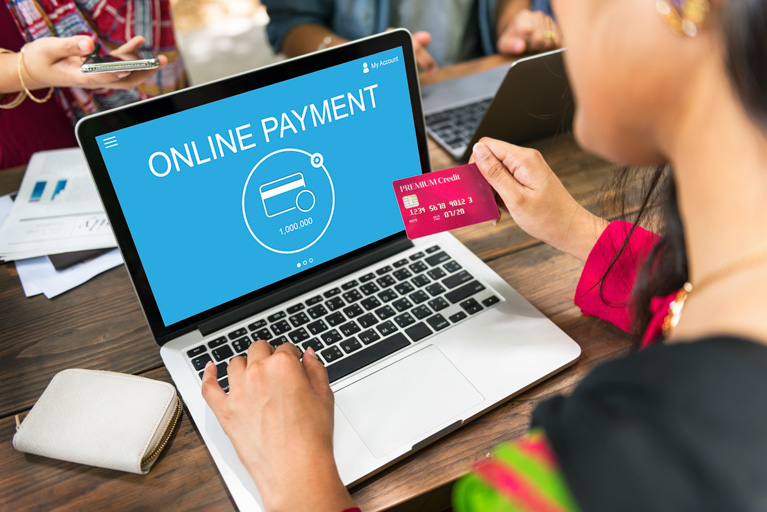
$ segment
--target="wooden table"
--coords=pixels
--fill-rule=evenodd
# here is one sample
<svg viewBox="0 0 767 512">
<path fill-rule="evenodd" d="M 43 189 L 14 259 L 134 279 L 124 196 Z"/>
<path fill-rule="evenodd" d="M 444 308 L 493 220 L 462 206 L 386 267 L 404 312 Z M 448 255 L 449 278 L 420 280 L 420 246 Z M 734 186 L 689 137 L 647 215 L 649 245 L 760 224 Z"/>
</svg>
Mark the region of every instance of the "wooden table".
<svg viewBox="0 0 767 512">
<path fill-rule="evenodd" d="M 123 265 L 105 273 L 85 284 L 50 301 L 41 295 L 25 298 L 13 263 L 0 266 L 0 510 L 234 510 L 234 504 L 189 414 L 185 412 L 169 446 L 148 475 L 141 476 L 68 463 L 16 452 L 10 443 L 15 430 L 14 415 L 27 413 L 56 372 L 75 367 L 126 372 L 170 382 Z M 538 401 L 569 390 L 598 363 L 629 351 L 629 336 L 612 326 L 581 314 L 572 299 L 582 264 L 524 234 L 507 215 L 495 226 L 485 224 L 456 230 L 455 235 L 579 344 L 584 352 L 574 366 L 502 405 L 418 453 L 394 465 L 350 490 L 363 511 L 388 509 L 443 510 L 448 506 L 450 484 L 500 441 L 520 435 L 526 430 L 532 409 Z M 594 212 L 604 186 L 619 170 L 581 151 L 568 133 L 536 143 L 572 195 Z M 491 57 L 441 70 L 437 75 L 422 78 L 424 83 L 482 70 L 504 62 L 501 57 Z M 0 194 L 16 191 L 20 183 L 24 168 L 0 171 Z M 431 140 L 429 148 L 434 170 L 457 165 Z"/>
</svg>

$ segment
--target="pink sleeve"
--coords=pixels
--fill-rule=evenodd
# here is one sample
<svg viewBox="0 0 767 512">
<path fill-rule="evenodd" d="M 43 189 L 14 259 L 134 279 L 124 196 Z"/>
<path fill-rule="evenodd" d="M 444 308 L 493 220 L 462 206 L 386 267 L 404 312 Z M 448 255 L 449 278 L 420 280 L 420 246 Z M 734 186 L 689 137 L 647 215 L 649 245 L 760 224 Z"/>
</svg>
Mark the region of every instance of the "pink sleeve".
<svg viewBox="0 0 767 512">
<path fill-rule="evenodd" d="M 586 315 L 595 316 L 611 323 L 627 332 L 631 331 L 633 323 L 632 313 L 630 308 L 631 294 L 636 278 L 637 273 L 652 248 L 659 239 L 657 235 L 640 227 L 635 229 L 626 247 L 603 282 L 601 280 L 630 231 L 632 224 L 624 221 L 614 221 L 608 225 L 589 254 L 576 290 L 575 303 Z"/>
</svg>

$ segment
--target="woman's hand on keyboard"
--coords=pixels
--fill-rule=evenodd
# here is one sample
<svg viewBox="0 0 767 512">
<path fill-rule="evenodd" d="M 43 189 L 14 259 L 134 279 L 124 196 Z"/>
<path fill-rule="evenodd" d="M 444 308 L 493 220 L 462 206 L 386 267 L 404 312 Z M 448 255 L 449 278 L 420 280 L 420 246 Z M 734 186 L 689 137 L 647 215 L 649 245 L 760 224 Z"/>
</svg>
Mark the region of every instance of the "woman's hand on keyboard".
<svg viewBox="0 0 767 512">
<path fill-rule="evenodd" d="M 471 162 L 475 163 L 501 199 L 505 208 L 517 224 L 530 235 L 543 241 L 562 251 L 585 261 L 594 245 L 607 225 L 607 221 L 590 213 L 572 197 L 538 151 L 517 146 L 490 138 L 484 138 L 474 146 Z"/>
<path fill-rule="evenodd" d="M 334 398 L 329 386 L 327 372 L 312 350 L 308 349 L 301 362 L 299 350 L 289 342 L 274 349 L 267 341 L 258 341 L 249 347 L 247 358 L 235 356 L 228 365 L 229 395 L 218 384 L 216 366 L 211 363 L 206 367 L 202 382 L 202 394 L 232 442 L 240 459 L 257 485 L 267 510 L 331 510 L 337 512 L 354 506 L 352 501 L 338 474 L 332 450 Z"/>
</svg>

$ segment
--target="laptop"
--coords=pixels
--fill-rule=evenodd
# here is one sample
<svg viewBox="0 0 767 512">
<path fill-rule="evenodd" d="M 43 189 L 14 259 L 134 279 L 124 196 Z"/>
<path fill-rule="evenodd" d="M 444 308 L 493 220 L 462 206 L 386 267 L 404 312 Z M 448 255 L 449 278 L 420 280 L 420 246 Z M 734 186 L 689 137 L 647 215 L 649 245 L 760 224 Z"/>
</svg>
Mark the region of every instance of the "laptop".
<svg viewBox="0 0 767 512">
<path fill-rule="evenodd" d="M 519 145 L 560 132 L 568 132 L 571 128 L 574 111 L 574 104 L 563 60 L 564 48 L 517 60 L 509 66 L 499 66 L 486 71 L 422 87 L 422 94 L 427 133 L 457 161 L 466 161 L 470 158 L 473 145 L 485 136 L 507 141 Z"/>
<path fill-rule="evenodd" d="M 578 346 L 449 233 L 408 241 L 392 187 L 393 180 L 429 172 L 428 151 L 410 33 L 398 30 L 82 119 L 75 128 L 140 302 L 162 358 L 239 509 L 261 510 L 259 493 L 201 394 L 201 372 L 209 359 L 217 364 L 220 385 L 228 390 L 227 362 L 259 338 L 274 344 L 293 343 L 302 350 L 313 346 L 328 370 L 336 401 L 334 448 L 343 483 L 351 485 L 446 434 L 494 406 L 571 364 L 581 352 Z"/>
</svg>

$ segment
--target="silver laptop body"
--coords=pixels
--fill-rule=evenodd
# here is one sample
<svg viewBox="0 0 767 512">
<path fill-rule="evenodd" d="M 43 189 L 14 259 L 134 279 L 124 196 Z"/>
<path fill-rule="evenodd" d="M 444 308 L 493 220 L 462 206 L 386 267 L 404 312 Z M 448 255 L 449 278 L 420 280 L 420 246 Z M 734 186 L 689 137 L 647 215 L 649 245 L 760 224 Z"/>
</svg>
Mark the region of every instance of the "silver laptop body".
<svg viewBox="0 0 767 512">
<path fill-rule="evenodd" d="M 91 117 L 77 124 L 78 139 L 87 158 L 135 288 L 165 364 L 240 510 L 261 510 L 258 491 L 200 393 L 200 371 L 208 359 L 218 364 L 223 388 L 227 386 L 226 363 L 256 339 L 315 347 L 328 369 L 336 399 L 334 445 L 341 478 L 349 486 L 452 431 L 487 410 L 571 364 L 581 352 L 578 346 L 449 233 L 408 241 L 390 181 L 428 171 L 428 157 L 411 40 L 406 30 L 393 32 Z"/>
</svg>

